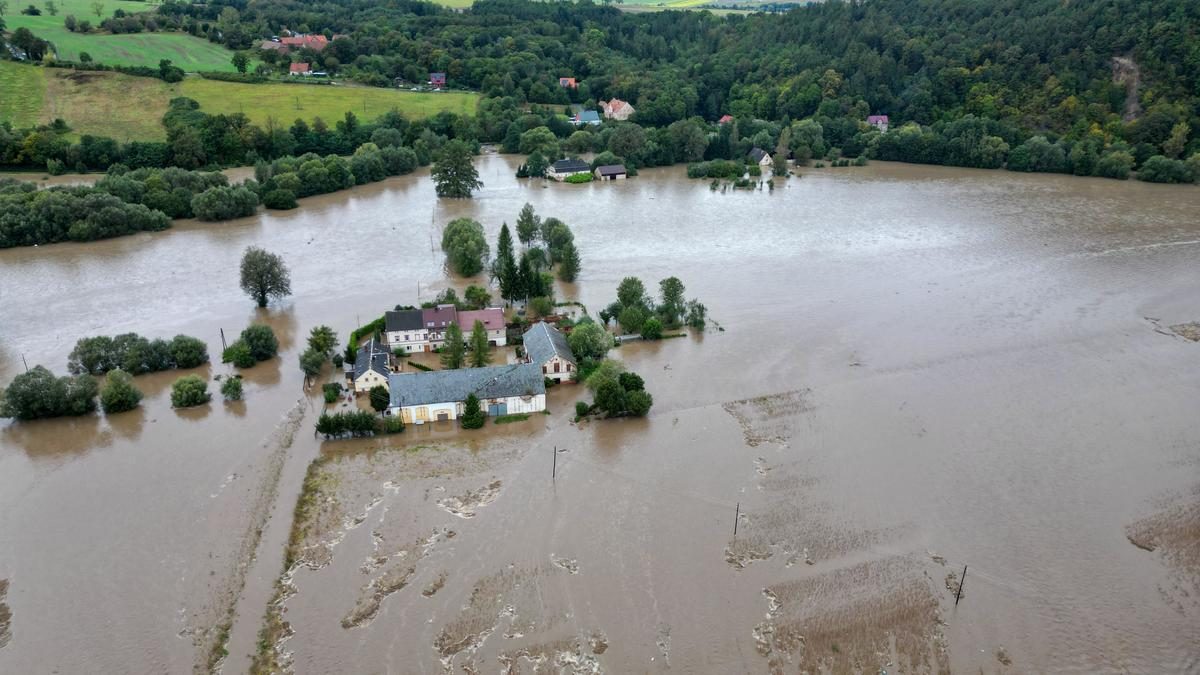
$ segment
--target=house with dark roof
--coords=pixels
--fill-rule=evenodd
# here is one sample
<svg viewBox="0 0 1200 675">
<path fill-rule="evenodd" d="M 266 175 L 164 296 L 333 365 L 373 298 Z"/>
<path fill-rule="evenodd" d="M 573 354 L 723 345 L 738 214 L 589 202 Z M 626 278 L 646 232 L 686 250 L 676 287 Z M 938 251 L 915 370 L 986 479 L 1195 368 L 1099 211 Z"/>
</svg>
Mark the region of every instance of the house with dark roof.
<svg viewBox="0 0 1200 675">
<path fill-rule="evenodd" d="M 526 361 L 539 367 L 544 377 L 560 382 L 568 380 L 577 369 L 577 363 L 565 335 L 542 320 L 535 324 L 523 334 L 523 342 Z"/>
<path fill-rule="evenodd" d="M 353 372 L 353 385 L 355 393 L 364 393 L 376 386 L 388 387 L 391 372 L 390 363 L 390 355 L 385 346 L 372 339 L 365 345 L 361 346 L 358 350 Z"/>
<path fill-rule="evenodd" d="M 546 171 L 546 176 L 558 181 L 562 181 L 571 176 L 581 174 L 591 174 L 591 168 L 588 163 L 576 158 L 565 159 L 554 162 Z"/>
<path fill-rule="evenodd" d="M 758 165 L 765 171 L 773 168 L 773 160 L 768 152 L 758 147 L 755 147 L 748 152 L 748 159 L 752 162 Z"/>
<path fill-rule="evenodd" d="M 622 180 L 627 178 L 627 171 L 624 165 L 606 165 L 597 167 L 594 173 L 597 180 Z"/>
<path fill-rule="evenodd" d="M 387 345 L 394 350 L 398 348 L 407 353 L 427 351 L 431 350 L 428 337 L 428 330 L 425 328 L 421 309 L 389 311 L 385 313 L 384 339 Z"/>
<path fill-rule="evenodd" d="M 462 415 L 467 397 L 473 393 L 479 400 L 482 408 L 489 416 L 540 412 L 545 410 L 545 385 L 540 369 L 534 364 L 523 363 L 489 367 L 409 373 L 393 373 L 390 377 L 390 405 L 388 413 L 400 417 L 407 424 L 423 424 L 427 422 L 455 420 Z"/>
</svg>

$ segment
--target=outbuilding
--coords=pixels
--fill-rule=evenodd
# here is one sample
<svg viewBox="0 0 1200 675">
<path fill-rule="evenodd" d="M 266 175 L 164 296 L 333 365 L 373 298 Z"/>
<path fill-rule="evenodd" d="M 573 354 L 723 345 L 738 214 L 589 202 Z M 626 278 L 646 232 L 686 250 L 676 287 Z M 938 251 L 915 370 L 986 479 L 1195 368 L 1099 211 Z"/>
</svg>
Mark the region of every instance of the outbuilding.
<svg viewBox="0 0 1200 675">
<path fill-rule="evenodd" d="M 545 382 L 537 365 L 525 363 L 481 368 L 472 368 L 411 373 L 392 373 L 390 377 L 390 401 L 389 414 L 399 416 L 407 424 L 423 424 L 427 422 L 453 420 L 463 415 L 466 398 L 472 394 L 477 397 L 484 412 L 490 416 L 541 412 L 545 410 Z"/>
<path fill-rule="evenodd" d="M 627 178 L 627 169 L 622 165 L 605 165 L 596 168 L 594 174 L 597 180 L 622 180 Z"/>
</svg>

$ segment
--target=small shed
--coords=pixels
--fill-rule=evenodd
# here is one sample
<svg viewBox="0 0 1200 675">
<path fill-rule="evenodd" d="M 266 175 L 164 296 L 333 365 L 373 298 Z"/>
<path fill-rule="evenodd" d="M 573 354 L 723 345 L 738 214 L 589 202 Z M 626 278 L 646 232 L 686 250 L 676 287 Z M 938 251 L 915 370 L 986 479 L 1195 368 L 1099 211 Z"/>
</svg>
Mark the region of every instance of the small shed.
<svg viewBox="0 0 1200 675">
<path fill-rule="evenodd" d="M 627 169 L 622 165 L 605 165 L 596 168 L 594 175 L 599 180 L 622 180 L 627 178 Z"/>
</svg>

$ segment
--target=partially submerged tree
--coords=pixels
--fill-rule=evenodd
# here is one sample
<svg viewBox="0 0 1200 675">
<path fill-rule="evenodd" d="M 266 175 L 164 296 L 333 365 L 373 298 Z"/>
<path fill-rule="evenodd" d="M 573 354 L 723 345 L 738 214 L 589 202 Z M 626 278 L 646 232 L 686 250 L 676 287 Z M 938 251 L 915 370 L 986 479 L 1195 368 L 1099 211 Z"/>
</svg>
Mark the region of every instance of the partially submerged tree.
<svg viewBox="0 0 1200 675">
<path fill-rule="evenodd" d="M 486 415 L 482 409 L 478 397 L 473 393 L 469 394 L 464 404 L 464 412 L 461 419 L 462 427 L 466 429 L 477 429 L 482 427 L 486 421 Z"/>
<path fill-rule="evenodd" d="M 369 390 L 369 400 L 372 407 L 376 412 L 382 412 L 390 406 L 390 394 L 388 389 L 382 385 L 376 385 Z"/>
<path fill-rule="evenodd" d="M 465 346 L 462 331 L 456 323 L 450 323 L 447 328 L 445 334 L 445 343 L 442 349 L 441 359 L 444 369 L 457 369 L 463 367 L 465 359 Z"/>
<path fill-rule="evenodd" d="M 459 218 L 448 223 L 443 233 L 441 246 L 447 257 L 447 264 L 453 272 L 461 276 L 474 276 L 483 270 L 488 254 L 488 247 L 482 225 L 478 222 L 468 218 Z"/>
<path fill-rule="evenodd" d="M 0 396 L 0 416 L 24 420 L 65 416 L 76 416 L 93 412 L 96 407 L 97 382 L 89 375 L 55 377 L 49 370 L 39 365 L 25 373 L 17 375 Z"/>
<path fill-rule="evenodd" d="M 473 191 L 482 187 L 483 183 L 478 180 L 478 173 L 473 165 L 471 148 L 463 141 L 455 138 L 444 145 L 431 170 L 431 174 L 435 184 L 436 192 L 439 197 L 460 198 L 470 198 Z"/>
<path fill-rule="evenodd" d="M 482 321 L 476 320 L 474 323 L 471 336 L 469 341 L 471 354 L 470 357 L 471 367 L 480 368 L 488 365 L 491 360 L 490 348 L 487 331 Z"/>
<path fill-rule="evenodd" d="M 533 242 L 537 237 L 540 231 L 540 219 L 535 213 L 533 206 L 529 203 L 525 203 L 521 210 L 516 223 L 517 236 L 521 243 L 526 246 Z"/>
<path fill-rule="evenodd" d="M 226 401 L 239 401 L 243 399 L 243 383 L 240 376 L 236 375 L 224 378 L 220 390 L 222 395 Z"/>
<path fill-rule="evenodd" d="M 143 396 L 142 392 L 134 386 L 132 376 L 122 370 L 112 370 L 107 373 L 104 384 L 100 390 L 100 404 L 106 414 L 112 414 L 127 411 L 137 407 Z"/>
<path fill-rule="evenodd" d="M 172 406 L 178 408 L 191 407 L 206 404 L 211 398 L 205 380 L 196 375 L 188 375 L 179 378 L 172 384 L 171 398 Z"/>
<path fill-rule="evenodd" d="M 266 307 L 270 299 L 285 297 L 291 293 L 289 271 L 281 258 L 277 255 L 256 247 L 247 247 L 241 262 L 241 288 L 261 307 Z"/>
</svg>

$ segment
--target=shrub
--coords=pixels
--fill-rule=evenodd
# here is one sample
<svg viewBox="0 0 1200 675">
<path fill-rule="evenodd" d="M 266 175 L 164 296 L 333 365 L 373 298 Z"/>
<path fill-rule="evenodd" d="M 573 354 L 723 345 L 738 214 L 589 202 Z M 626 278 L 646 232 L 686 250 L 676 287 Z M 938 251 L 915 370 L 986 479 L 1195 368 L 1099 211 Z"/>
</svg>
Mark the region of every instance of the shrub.
<svg viewBox="0 0 1200 675">
<path fill-rule="evenodd" d="M 88 375 L 56 378 L 50 371 L 39 365 L 27 372 L 16 376 L 0 398 L 0 416 L 24 420 L 54 417 L 83 415 L 94 411 L 97 386 L 95 379 Z"/>
<path fill-rule="evenodd" d="M 208 391 L 206 381 L 196 375 L 188 375 L 179 378 L 172 384 L 171 398 L 172 406 L 178 408 L 197 406 L 208 403 L 211 397 Z"/>
<path fill-rule="evenodd" d="M 269 209 L 280 210 L 289 210 L 297 207 L 296 195 L 292 191 L 285 189 L 275 189 L 267 192 L 263 197 L 262 201 L 264 206 Z"/>
<path fill-rule="evenodd" d="M 206 343 L 196 338 L 184 335 L 177 335 L 170 341 L 170 351 L 175 367 L 184 369 L 197 367 L 209 361 Z"/>
<path fill-rule="evenodd" d="M 464 405 L 464 412 L 461 419 L 461 424 L 464 429 L 477 429 L 483 427 L 486 421 L 486 415 L 481 408 L 480 402 L 477 396 L 473 393 L 468 395 Z"/>
<path fill-rule="evenodd" d="M 329 438 L 344 436 L 360 437 L 373 435 L 378 429 L 376 415 L 367 411 L 352 411 L 354 412 L 324 413 L 318 419 L 316 425 L 317 432 Z"/>
<path fill-rule="evenodd" d="M 646 319 L 642 326 L 641 333 L 643 339 L 650 340 L 659 340 L 662 338 L 663 328 L 662 322 L 656 317 L 651 317 Z"/>
<path fill-rule="evenodd" d="M 579 184 L 591 182 L 593 180 L 593 176 L 591 173 L 581 174 L 568 175 L 564 180 L 564 182 L 574 184 Z"/>
<path fill-rule="evenodd" d="M 628 411 L 632 416 L 643 417 L 648 413 L 653 403 L 652 396 L 646 391 L 641 390 L 628 393 L 627 399 Z"/>
<path fill-rule="evenodd" d="M 582 418 L 587 416 L 590 412 L 591 406 L 584 401 L 578 401 L 575 405 L 575 409 L 577 418 Z"/>
<path fill-rule="evenodd" d="M 529 310 L 537 317 L 544 317 L 553 314 L 554 310 L 554 305 L 552 299 L 545 297 L 535 297 L 530 300 L 528 306 Z"/>
<path fill-rule="evenodd" d="M 258 196 L 250 190 L 244 187 L 230 187 L 220 186 L 210 188 L 192 198 L 191 204 L 192 210 L 197 219 L 209 221 L 220 221 L 253 215 L 258 204 Z"/>
<path fill-rule="evenodd" d="M 240 375 L 235 375 L 225 379 L 222 383 L 220 390 L 223 397 L 226 401 L 239 401 L 243 399 L 243 383 Z"/>
<path fill-rule="evenodd" d="M 595 394 L 595 406 L 613 416 L 623 413 L 626 409 L 627 404 L 625 391 L 618 381 L 612 380 L 606 380 L 599 385 Z"/>
<path fill-rule="evenodd" d="M 643 378 L 635 373 L 629 372 L 619 373 L 618 381 L 622 387 L 628 392 L 640 391 L 644 390 L 644 382 Z"/>
<path fill-rule="evenodd" d="M 1158 154 L 1147 159 L 1137 173 L 1136 178 L 1141 181 L 1163 183 L 1192 183 L 1195 178 L 1192 174 L 1192 170 L 1185 161 L 1170 159 Z"/>
<path fill-rule="evenodd" d="M 326 403 L 334 403 L 340 395 L 342 391 L 342 384 L 335 382 L 331 383 L 325 383 L 322 387 L 324 399 Z"/>
<path fill-rule="evenodd" d="M 101 407 L 107 415 L 127 411 L 137 407 L 143 396 L 142 392 L 134 386 L 132 376 L 121 370 L 108 371 L 104 384 L 99 393 Z"/>
<path fill-rule="evenodd" d="M 257 362 L 245 341 L 240 339 L 227 346 L 222 355 L 222 363 L 232 363 L 235 367 L 242 368 L 249 368 L 254 366 Z"/>
<path fill-rule="evenodd" d="M 241 333 L 240 340 L 245 343 L 251 354 L 256 361 L 264 361 L 277 355 L 278 349 L 278 341 L 273 331 L 269 326 L 262 324 L 255 324 L 248 327 Z"/>
<path fill-rule="evenodd" d="M 387 434 L 391 434 L 403 432 L 405 428 L 405 425 L 402 419 L 398 416 L 384 416 L 379 425 L 381 433 Z"/>
</svg>

